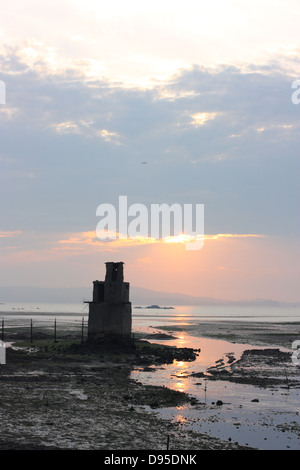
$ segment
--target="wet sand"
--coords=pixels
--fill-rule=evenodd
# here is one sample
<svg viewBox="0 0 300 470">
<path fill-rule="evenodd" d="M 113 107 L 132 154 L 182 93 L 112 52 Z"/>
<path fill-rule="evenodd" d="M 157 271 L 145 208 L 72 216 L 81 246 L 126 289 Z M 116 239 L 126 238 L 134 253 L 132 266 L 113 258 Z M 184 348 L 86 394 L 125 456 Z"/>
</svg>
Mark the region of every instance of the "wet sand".
<svg viewBox="0 0 300 470">
<path fill-rule="evenodd" d="M 272 346 L 284 348 L 291 350 L 293 342 L 300 339 L 300 322 L 270 322 L 226 321 L 200 321 L 202 323 L 181 325 L 157 326 L 160 329 L 175 333 L 180 331 L 184 331 L 193 336 L 210 338 L 221 339 L 234 343 L 249 344 L 255 346 Z"/>
</svg>

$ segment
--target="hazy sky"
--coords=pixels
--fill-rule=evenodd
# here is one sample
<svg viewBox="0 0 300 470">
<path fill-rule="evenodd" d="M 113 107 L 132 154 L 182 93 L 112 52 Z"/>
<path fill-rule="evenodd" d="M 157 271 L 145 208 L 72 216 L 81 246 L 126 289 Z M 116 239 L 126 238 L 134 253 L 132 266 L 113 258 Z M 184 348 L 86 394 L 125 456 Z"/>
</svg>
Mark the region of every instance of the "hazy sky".
<svg viewBox="0 0 300 470">
<path fill-rule="evenodd" d="M 0 81 L 6 88 L 6 102 L 0 105 L 0 286 L 90 286 L 94 279 L 103 279 L 105 261 L 125 261 L 125 279 L 137 286 L 163 291 L 229 299 L 260 298 L 299 301 L 299 155 L 300 105 L 292 102 L 292 83 L 300 78 L 300 5 L 298 0 L 270 1 L 215 0 L 209 1 L 86 1 L 78 0 L 5 2 L 0 0 Z M 97 208 L 102 202 L 117 205 L 120 194 L 128 196 L 128 204 L 141 203 L 149 207 L 154 203 L 205 204 L 205 241 L 202 251 L 188 251 L 183 244 L 143 239 L 102 242 L 96 238 Z"/>
</svg>

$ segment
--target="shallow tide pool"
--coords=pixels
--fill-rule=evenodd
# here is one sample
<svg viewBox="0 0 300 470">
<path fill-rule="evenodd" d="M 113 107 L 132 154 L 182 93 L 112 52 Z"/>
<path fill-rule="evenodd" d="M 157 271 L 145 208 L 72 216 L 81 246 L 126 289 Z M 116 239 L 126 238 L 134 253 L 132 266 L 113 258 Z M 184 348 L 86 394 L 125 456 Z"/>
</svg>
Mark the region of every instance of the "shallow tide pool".
<svg viewBox="0 0 300 470">
<path fill-rule="evenodd" d="M 222 380 L 209 381 L 202 377 L 191 377 L 190 374 L 201 372 L 205 374 L 210 367 L 218 364 L 225 368 L 229 361 L 238 360 L 245 349 L 258 349 L 258 347 L 219 340 L 194 337 L 181 332 L 177 339 L 155 342 L 184 347 L 191 347 L 202 350 L 195 361 L 191 362 L 175 361 L 171 364 L 144 370 L 133 370 L 131 377 L 143 383 L 151 385 L 163 385 L 175 390 L 186 392 L 197 399 L 197 404 L 184 406 L 176 408 L 166 408 L 154 410 L 162 417 L 180 423 L 184 429 L 193 430 L 225 440 L 229 440 L 260 449 L 300 449 L 300 419 L 299 412 L 300 396 L 299 389 L 279 387 L 262 388 L 251 385 L 245 385 Z M 217 405 L 217 401 L 221 401 L 222 405 Z"/>
</svg>

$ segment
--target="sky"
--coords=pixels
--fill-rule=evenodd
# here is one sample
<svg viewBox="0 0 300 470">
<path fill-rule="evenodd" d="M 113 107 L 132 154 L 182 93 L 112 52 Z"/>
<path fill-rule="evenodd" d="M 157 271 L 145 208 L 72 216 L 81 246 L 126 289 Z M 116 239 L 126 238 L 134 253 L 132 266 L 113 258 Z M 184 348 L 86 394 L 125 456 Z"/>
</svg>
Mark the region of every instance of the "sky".
<svg viewBox="0 0 300 470">
<path fill-rule="evenodd" d="M 297 0 L 271 1 L 214 0 L 210 1 L 123 1 L 63 0 L 57 1 L 17 0 L 8 3 L 0 0 L 0 203 L 0 286 L 75 287 L 92 286 L 92 280 L 105 278 L 105 261 L 124 261 L 125 280 L 136 286 L 155 290 L 231 300 L 262 298 L 299 303 L 299 156 L 300 104 L 292 98 L 300 78 L 300 5 Z M 170 240 L 145 237 L 104 240 L 97 238 L 97 206 L 109 203 L 118 209 L 119 196 L 127 196 L 128 205 L 143 204 L 150 210 L 151 204 L 204 204 L 204 243 L 201 250 L 187 250 L 183 238 Z"/>
</svg>

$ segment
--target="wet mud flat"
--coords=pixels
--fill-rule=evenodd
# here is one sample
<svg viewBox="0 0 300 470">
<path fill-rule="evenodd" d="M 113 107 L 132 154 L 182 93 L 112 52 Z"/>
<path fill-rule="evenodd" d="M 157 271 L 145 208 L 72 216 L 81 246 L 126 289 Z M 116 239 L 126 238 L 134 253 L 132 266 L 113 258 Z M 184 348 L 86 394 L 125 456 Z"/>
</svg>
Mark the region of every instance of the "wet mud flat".
<svg viewBox="0 0 300 470">
<path fill-rule="evenodd" d="M 187 429 L 194 429 L 224 439 L 228 438 L 259 449 L 300 449 L 300 412 L 299 408 L 300 392 L 300 365 L 293 362 L 293 357 L 296 351 L 290 346 L 300 338 L 299 322 L 289 323 L 276 323 L 236 322 L 224 321 L 222 322 L 208 322 L 192 325 L 174 325 L 160 328 L 174 335 L 184 333 L 189 340 L 187 344 L 205 345 L 204 337 L 217 348 L 217 343 L 225 341 L 234 346 L 231 353 L 229 348 L 206 368 L 200 363 L 201 352 L 197 371 L 197 362 L 191 367 L 185 365 L 181 372 L 177 371 L 183 388 L 191 390 L 194 396 L 198 398 L 196 407 L 184 406 L 179 410 L 165 410 L 164 415 L 168 419 L 182 420 Z M 299 361 L 300 351 L 295 354 Z"/>
<path fill-rule="evenodd" d="M 300 414 L 299 405 L 300 383 L 299 368 L 291 364 L 291 357 L 290 353 L 271 348 L 245 350 L 239 360 L 224 365 L 221 360 L 207 370 L 207 374 L 193 374 L 199 381 L 206 382 L 209 398 L 206 403 L 201 403 L 196 406 L 198 414 L 194 411 L 188 414 L 190 428 L 203 431 L 214 428 L 214 434 L 223 437 L 227 435 L 243 444 L 248 444 L 261 449 L 289 449 L 300 450 Z M 213 389 L 218 390 L 216 398 L 212 400 L 210 394 Z M 237 396 L 226 392 L 231 388 L 236 391 Z M 200 422 L 204 415 L 206 416 L 206 423 Z"/>
<path fill-rule="evenodd" d="M 158 326 L 157 328 L 168 331 L 175 335 L 179 331 L 188 333 L 193 336 L 225 340 L 234 343 L 248 344 L 260 346 L 274 346 L 286 348 L 291 348 L 294 341 L 300 340 L 300 321 L 284 322 L 240 321 L 238 319 L 234 321 L 229 320 L 211 321 L 202 321 L 198 323 L 193 323 L 181 325 Z"/>
<path fill-rule="evenodd" d="M 222 361 L 207 370 L 209 374 L 207 377 L 210 380 L 223 380 L 243 384 L 247 384 L 265 388 L 280 388 L 288 390 L 293 389 L 300 389 L 300 369 L 294 365 L 291 360 L 291 353 L 275 348 L 267 348 L 265 349 L 252 349 L 244 351 L 240 359 L 236 361 L 232 357 L 232 362 L 224 366 Z"/>
<path fill-rule="evenodd" d="M 152 408 L 180 406 L 187 403 L 193 405 L 193 399 L 187 394 L 159 386 L 148 386 L 129 378 L 132 369 L 137 366 L 149 367 L 177 360 L 194 361 L 196 352 L 190 349 L 154 346 L 145 341 L 136 341 L 134 346 L 110 348 L 97 345 L 91 348 L 86 344 L 64 341 L 56 342 L 40 339 L 35 344 L 21 345 L 21 349 L 8 348 L 6 365 L 0 365 L 0 412 L 1 426 L 0 449 L 31 449 L 35 450 L 76 449 L 110 449 L 165 450 L 168 436 L 170 450 L 175 449 L 224 450 L 245 448 L 235 443 L 230 443 L 190 430 L 182 429 L 178 424 L 161 419 Z"/>
</svg>

